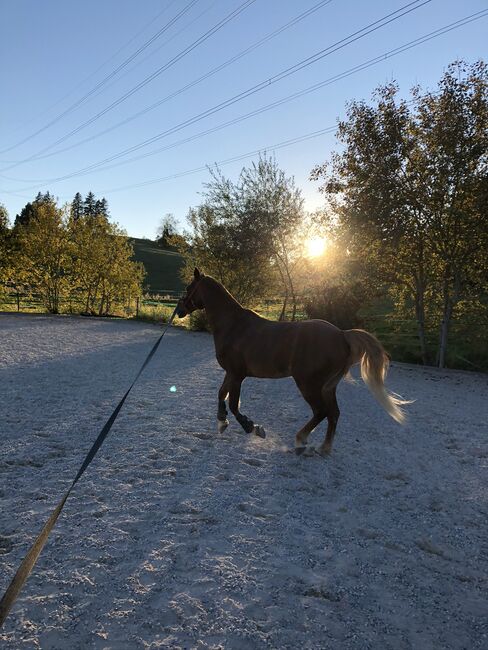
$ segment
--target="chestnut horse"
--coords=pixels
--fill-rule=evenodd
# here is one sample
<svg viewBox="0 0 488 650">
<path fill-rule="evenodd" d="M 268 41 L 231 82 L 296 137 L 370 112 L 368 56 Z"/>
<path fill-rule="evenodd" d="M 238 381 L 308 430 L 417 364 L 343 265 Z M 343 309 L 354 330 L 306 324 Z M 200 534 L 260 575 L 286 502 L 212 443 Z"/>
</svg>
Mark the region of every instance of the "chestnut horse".
<svg viewBox="0 0 488 650">
<path fill-rule="evenodd" d="M 218 431 L 222 432 L 228 426 L 226 400 L 228 396 L 230 410 L 246 432 L 265 438 L 264 428 L 256 424 L 239 410 L 241 384 L 246 377 L 277 378 L 292 376 L 304 398 L 311 407 L 313 416 L 296 435 L 295 447 L 297 454 L 315 451 L 307 446 L 308 436 L 315 427 L 327 417 L 328 423 L 326 438 L 317 451 L 322 455 L 330 453 L 340 412 L 336 398 L 336 386 L 354 364 L 360 362 L 362 378 L 381 406 L 399 423 L 403 423 L 404 415 L 401 406 L 407 402 L 394 396 L 385 389 L 384 381 L 389 362 L 388 356 L 381 344 L 373 335 L 363 330 L 355 329 L 343 331 L 327 321 L 315 320 L 292 322 L 274 322 L 261 317 L 253 311 L 242 307 L 220 283 L 195 269 L 194 278 L 177 305 L 176 314 L 181 318 L 198 309 L 205 309 L 213 334 L 217 359 L 226 374 L 218 395 Z"/>
</svg>

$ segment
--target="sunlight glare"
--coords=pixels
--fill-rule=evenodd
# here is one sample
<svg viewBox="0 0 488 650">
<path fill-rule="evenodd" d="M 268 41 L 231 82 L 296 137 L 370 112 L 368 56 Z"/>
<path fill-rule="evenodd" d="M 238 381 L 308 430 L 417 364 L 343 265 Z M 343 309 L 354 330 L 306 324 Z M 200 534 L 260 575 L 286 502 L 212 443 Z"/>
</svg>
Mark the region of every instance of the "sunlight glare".
<svg viewBox="0 0 488 650">
<path fill-rule="evenodd" d="M 322 237 L 315 237 L 307 240 L 307 248 L 309 257 L 318 257 L 322 255 L 325 251 L 327 243 L 326 239 Z"/>
</svg>

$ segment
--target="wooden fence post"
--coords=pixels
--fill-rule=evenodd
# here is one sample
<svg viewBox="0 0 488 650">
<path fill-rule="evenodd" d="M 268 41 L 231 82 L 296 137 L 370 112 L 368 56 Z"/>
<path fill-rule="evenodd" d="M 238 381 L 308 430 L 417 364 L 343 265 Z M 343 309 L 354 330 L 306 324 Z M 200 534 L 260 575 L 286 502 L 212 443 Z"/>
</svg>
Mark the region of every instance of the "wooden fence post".
<svg viewBox="0 0 488 650">
<path fill-rule="evenodd" d="M 17 301 L 17 311 L 20 312 L 20 293 L 17 291 L 16 297 Z"/>
<path fill-rule="evenodd" d="M 137 297 L 136 302 L 136 318 L 138 317 L 139 313 L 139 301 L 140 301 L 139 297 Z"/>
</svg>

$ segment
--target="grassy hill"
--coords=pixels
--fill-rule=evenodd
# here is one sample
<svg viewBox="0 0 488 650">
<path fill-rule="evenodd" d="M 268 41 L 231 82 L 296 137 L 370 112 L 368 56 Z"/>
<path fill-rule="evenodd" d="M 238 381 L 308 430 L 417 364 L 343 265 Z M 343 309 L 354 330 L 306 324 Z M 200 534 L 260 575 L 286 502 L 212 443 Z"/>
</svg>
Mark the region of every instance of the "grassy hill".
<svg viewBox="0 0 488 650">
<path fill-rule="evenodd" d="M 183 265 L 183 259 L 179 253 L 169 250 L 159 248 L 155 242 L 147 239 L 129 238 L 134 248 L 134 257 L 135 261 L 142 262 L 146 270 L 146 276 L 144 282 L 144 287 L 145 291 L 164 292 L 164 291 L 181 293 L 184 285 L 180 277 L 180 271 Z"/>
</svg>

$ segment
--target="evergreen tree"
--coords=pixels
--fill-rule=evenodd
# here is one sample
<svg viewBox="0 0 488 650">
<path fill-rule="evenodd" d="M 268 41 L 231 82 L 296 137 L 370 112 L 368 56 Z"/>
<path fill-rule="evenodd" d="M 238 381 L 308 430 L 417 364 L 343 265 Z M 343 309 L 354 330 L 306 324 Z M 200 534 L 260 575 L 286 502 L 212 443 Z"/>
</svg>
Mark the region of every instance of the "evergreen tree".
<svg viewBox="0 0 488 650">
<path fill-rule="evenodd" d="M 97 213 L 96 208 L 96 203 L 95 195 L 90 191 L 86 196 L 84 202 L 83 210 L 83 214 L 88 217 L 95 217 Z"/>
<path fill-rule="evenodd" d="M 77 192 L 71 204 L 71 208 L 70 213 L 72 219 L 76 220 L 80 219 L 83 215 L 83 198 L 79 191 Z"/>
<path fill-rule="evenodd" d="M 26 226 L 31 220 L 35 214 L 35 210 L 33 204 L 29 201 L 22 209 L 20 213 L 16 215 L 14 223 L 14 228 L 16 229 L 21 226 Z"/>
<path fill-rule="evenodd" d="M 107 220 L 109 215 L 108 210 L 108 203 L 105 197 L 104 196 L 101 200 L 97 200 L 95 204 L 95 212 L 97 216 L 101 216 L 106 218 Z"/>
<path fill-rule="evenodd" d="M 33 202 L 28 202 L 21 211 L 20 214 L 16 215 L 14 225 L 14 229 L 17 230 L 19 226 L 27 226 L 36 215 L 39 207 L 43 205 L 48 205 L 55 206 L 56 204 L 54 197 L 52 196 L 48 190 L 44 195 L 39 191 Z"/>
</svg>

